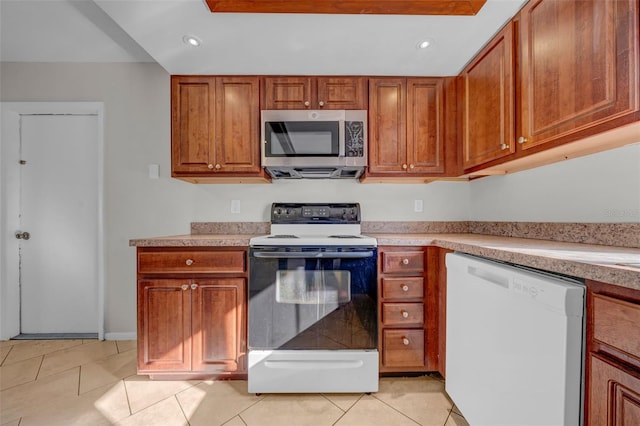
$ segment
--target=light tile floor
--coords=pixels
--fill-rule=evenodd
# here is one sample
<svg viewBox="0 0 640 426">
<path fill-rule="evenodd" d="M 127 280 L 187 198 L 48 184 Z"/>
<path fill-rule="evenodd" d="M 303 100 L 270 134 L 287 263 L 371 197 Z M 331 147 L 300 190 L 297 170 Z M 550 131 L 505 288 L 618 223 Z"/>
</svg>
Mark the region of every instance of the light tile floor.
<svg viewBox="0 0 640 426">
<path fill-rule="evenodd" d="M 427 376 L 408 378 L 381 378 L 379 392 L 372 394 L 266 394 L 259 396 L 247 393 L 247 381 L 151 381 L 145 376 L 136 375 L 136 341 L 52 340 L 24 341 L 0 341 L 0 426 L 119 425 L 183 425 L 268 426 L 272 425 L 319 426 L 327 425 L 346 426 L 388 425 L 459 426 L 468 424 L 445 393 L 443 381 L 438 377 Z"/>
</svg>

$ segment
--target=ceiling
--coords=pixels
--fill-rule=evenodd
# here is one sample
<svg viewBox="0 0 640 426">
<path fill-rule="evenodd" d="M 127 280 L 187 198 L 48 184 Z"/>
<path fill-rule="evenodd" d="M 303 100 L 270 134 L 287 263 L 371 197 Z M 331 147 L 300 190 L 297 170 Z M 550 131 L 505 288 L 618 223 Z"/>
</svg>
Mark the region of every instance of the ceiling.
<svg viewBox="0 0 640 426">
<path fill-rule="evenodd" d="M 158 62 L 169 74 L 399 75 L 433 76 L 456 75 L 475 54 L 519 9 L 526 0 L 488 0 L 476 16 L 443 16 L 280 14 L 211 13 L 203 0 L 0 0 L 0 60 L 8 62 Z M 194 35 L 202 41 L 201 47 L 193 47 L 182 42 L 185 35 Z M 418 49 L 416 45 L 426 39 L 432 43 L 427 49 Z"/>
</svg>

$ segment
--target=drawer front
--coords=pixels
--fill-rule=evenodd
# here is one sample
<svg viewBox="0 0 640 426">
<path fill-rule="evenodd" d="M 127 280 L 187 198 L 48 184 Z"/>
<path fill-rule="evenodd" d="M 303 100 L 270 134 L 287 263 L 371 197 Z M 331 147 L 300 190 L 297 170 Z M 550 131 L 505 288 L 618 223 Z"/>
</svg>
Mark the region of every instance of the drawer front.
<svg viewBox="0 0 640 426">
<path fill-rule="evenodd" d="M 160 251 L 146 252 L 142 252 L 138 254 L 138 272 L 142 274 L 149 273 L 244 273 L 246 269 L 245 252 L 240 250 L 231 250 L 227 251 L 180 251 L 164 252 Z"/>
<path fill-rule="evenodd" d="M 382 278 L 382 297 L 385 299 L 405 299 L 418 298 L 422 299 L 424 296 L 424 278 L 420 277 L 409 277 L 405 278 Z"/>
<path fill-rule="evenodd" d="M 383 325 L 388 326 L 405 325 L 415 325 L 422 326 L 424 323 L 424 303 L 382 303 L 382 317 Z"/>
<path fill-rule="evenodd" d="M 601 342 L 614 347 L 640 359 L 640 305 L 633 303 L 597 294 L 593 294 L 593 330 L 594 338 Z"/>
<path fill-rule="evenodd" d="M 422 367 L 425 365 L 424 348 L 424 330 L 405 330 L 400 329 L 396 330 L 384 330 L 383 335 L 382 362 L 385 367 Z"/>
<path fill-rule="evenodd" d="M 382 273 L 415 273 L 424 271 L 424 251 L 408 251 L 404 252 L 383 252 L 383 262 Z"/>
</svg>

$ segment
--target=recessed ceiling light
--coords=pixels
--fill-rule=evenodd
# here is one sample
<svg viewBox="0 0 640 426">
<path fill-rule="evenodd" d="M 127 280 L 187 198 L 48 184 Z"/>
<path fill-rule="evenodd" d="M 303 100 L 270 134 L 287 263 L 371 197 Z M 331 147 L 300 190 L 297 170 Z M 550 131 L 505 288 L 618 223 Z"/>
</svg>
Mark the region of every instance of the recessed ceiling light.
<svg viewBox="0 0 640 426">
<path fill-rule="evenodd" d="M 416 48 L 421 49 L 425 49 L 432 45 L 432 41 L 428 39 L 424 39 L 426 40 L 419 41 L 416 46 Z"/>
<path fill-rule="evenodd" d="M 188 45 L 195 47 L 199 47 L 200 46 L 202 42 L 201 41 L 198 37 L 191 35 L 186 35 L 184 36 L 183 37 L 183 42 Z"/>
</svg>

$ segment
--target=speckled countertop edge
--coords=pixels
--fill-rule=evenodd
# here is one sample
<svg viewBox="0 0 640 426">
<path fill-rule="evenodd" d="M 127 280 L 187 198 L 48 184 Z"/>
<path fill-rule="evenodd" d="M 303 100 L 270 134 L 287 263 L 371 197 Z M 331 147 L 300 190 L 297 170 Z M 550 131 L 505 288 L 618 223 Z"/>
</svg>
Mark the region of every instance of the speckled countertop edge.
<svg viewBox="0 0 640 426">
<path fill-rule="evenodd" d="M 456 251 L 536 268 L 586 279 L 590 279 L 618 285 L 624 287 L 640 290 L 640 269 L 618 264 L 640 262 L 640 249 L 577 243 L 568 243 L 546 240 L 495 236 L 476 234 L 367 234 L 376 238 L 379 246 L 392 245 L 398 246 L 407 245 L 432 245 Z"/>
<path fill-rule="evenodd" d="M 452 250 L 541 269 L 549 271 L 613 284 L 633 289 L 640 290 L 640 268 L 618 265 L 620 263 L 640 262 L 640 249 L 577 243 L 571 243 L 543 240 L 475 234 L 382 234 L 366 233 L 376 238 L 379 246 L 391 245 L 400 246 L 427 246 L 432 245 Z M 192 234 L 131 240 L 129 245 L 140 247 L 196 247 L 219 246 L 248 246 L 250 238 L 255 235 L 246 234 L 224 235 L 219 234 L 195 235 Z"/>
</svg>

